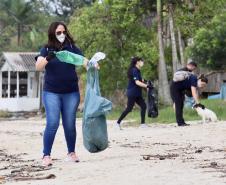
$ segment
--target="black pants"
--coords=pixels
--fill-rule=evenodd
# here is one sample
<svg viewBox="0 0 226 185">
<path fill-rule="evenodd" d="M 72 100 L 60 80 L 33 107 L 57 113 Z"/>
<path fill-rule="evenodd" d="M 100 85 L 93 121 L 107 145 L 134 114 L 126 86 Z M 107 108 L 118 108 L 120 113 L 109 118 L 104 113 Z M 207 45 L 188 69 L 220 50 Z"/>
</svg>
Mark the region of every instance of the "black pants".
<svg viewBox="0 0 226 185">
<path fill-rule="evenodd" d="M 140 115 L 141 113 L 141 123 L 145 123 L 146 106 L 146 104 L 143 98 L 144 97 L 128 97 L 127 107 L 126 108 L 121 115 L 118 120 L 117 123 L 119 123 L 126 117 L 129 112 L 131 112 L 136 102 L 140 107 L 141 109 Z"/>
<path fill-rule="evenodd" d="M 173 101 L 174 104 L 175 102 L 175 106 L 176 120 L 178 125 L 183 125 L 185 122 L 183 116 L 184 98 L 185 100 L 184 91 L 178 89 L 176 85 L 172 81 L 170 88 L 171 97 Z"/>
</svg>

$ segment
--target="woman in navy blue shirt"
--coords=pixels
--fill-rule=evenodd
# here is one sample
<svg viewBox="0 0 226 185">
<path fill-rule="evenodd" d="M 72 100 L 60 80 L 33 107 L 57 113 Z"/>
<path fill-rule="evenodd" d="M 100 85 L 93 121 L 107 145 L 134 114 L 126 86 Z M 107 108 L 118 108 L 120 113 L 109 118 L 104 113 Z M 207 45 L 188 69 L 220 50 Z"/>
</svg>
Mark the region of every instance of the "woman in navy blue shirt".
<svg viewBox="0 0 226 185">
<path fill-rule="evenodd" d="M 190 124 L 186 124 L 183 117 L 183 109 L 184 105 L 185 93 L 187 91 L 191 91 L 192 96 L 194 99 L 196 104 L 200 104 L 199 102 L 198 93 L 197 89 L 206 87 L 208 80 L 204 75 L 201 75 L 199 79 L 193 74 L 191 74 L 188 78 L 182 81 L 174 82 L 174 81 L 172 82 L 170 87 L 171 97 L 173 101 L 175 108 L 176 119 L 178 126 L 187 126 Z"/>
<path fill-rule="evenodd" d="M 120 130 L 122 129 L 120 124 L 122 120 L 126 117 L 129 112 L 131 112 L 136 102 L 140 107 L 141 109 L 141 127 L 147 127 L 147 124 L 146 126 L 145 122 L 146 104 L 142 96 L 142 88 L 148 88 L 148 85 L 143 82 L 143 79 L 142 79 L 140 70 L 144 63 L 142 59 L 142 58 L 137 57 L 133 57 L 131 61 L 130 67 L 129 67 L 127 76 L 129 80 L 127 88 L 127 96 L 128 100 L 126 109 L 123 112 L 119 118 L 116 125 Z"/>
<path fill-rule="evenodd" d="M 78 85 L 78 78 L 76 72 L 75 66 L 67 63 L 61 62 L 53 55 L 53 51 L 57 51 L 66 50 L 73 53 L 77 54 L 82 55 L 82 53 L 75 45 L 74 41 L 67 28 L 65 24 L 61 22 L 53 22 L 50 26 L 48 32 L 48 43 L 40 50 L 40 54 L 36 58 L 37 60 L 36 65 L 36 69 L 40 71 L 45 69 L 44 81 L 43 96 L 43 103 L 45 108 L 46 114 L 46 127 L 44 132 L 43 141 L 44 146 L 43 153 L 43 165 L 47 166 L 52 165 L 52 161 L 50 156 L 52 147 L 57 130 L 59 126 L 60 118 L 60 113 L 62 117 L 62 120 L 68 152 L 67 159 L 69 161 L 76 162 L 80 162 L 75 152 L 76 134 L 76 128 L 75 124 L 76 120 L 76 112 L 80 101 L 80 97 Z M 84 66 L 86 66 L 88 60 L 84 58 Z"/>
</svg>

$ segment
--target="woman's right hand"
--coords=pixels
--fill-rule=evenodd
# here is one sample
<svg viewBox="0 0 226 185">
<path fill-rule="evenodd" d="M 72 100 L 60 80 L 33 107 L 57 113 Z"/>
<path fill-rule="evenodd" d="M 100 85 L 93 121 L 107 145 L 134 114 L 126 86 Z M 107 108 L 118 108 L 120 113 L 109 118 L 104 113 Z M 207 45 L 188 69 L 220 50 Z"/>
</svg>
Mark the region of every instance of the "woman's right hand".
<svg viewBox="0 0 226 185">
<path fill-rule="evenodd" d="M 48 61 L 49 61 L 54 58 L 55 58 L 56 54 L 52 51 L 49 51 L 47 56 L 46 59 Z"/>
<path fill-rule="evenodd" d="M 46 58 L 41 56 L 40 55 L 37 59 L 37 61 L 35 65 L 36 65 L 36 69 L 37 71 L 41 71 L 44 70 L 45 67 L 48 62 Z"/>
</svg>

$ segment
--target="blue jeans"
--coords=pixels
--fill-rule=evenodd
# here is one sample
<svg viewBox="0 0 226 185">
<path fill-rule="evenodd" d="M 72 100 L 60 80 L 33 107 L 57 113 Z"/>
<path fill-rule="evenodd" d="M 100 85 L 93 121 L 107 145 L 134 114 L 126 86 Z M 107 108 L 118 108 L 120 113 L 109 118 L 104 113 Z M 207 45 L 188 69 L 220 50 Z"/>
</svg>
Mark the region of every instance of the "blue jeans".
<svg viewBox="0 0 226 185">
<path fill-rule="evenodd" d="M 66 142 L 67 143 L 68 153 L 73 152 L 75 152 L 76 134 L 76 128 L 75 124 L 76 120 L 76 113 L 80 100 L 80 96 L 79 92 L 75 92 L 62 94 L 54 93 L 46 91 L 43 91 L 43 103 L 45 108 L 46 114 L 46 128 L 45 128 L 43 140 L 44 148 L 43 150 L 44 156 L 52 154 L 51 153 L 51 151 L 54 140 L 57 130 L 59 126 L 60 118 L 60 113 L 62 116 L 62 123 L 63 125 Z"/>
</svg>

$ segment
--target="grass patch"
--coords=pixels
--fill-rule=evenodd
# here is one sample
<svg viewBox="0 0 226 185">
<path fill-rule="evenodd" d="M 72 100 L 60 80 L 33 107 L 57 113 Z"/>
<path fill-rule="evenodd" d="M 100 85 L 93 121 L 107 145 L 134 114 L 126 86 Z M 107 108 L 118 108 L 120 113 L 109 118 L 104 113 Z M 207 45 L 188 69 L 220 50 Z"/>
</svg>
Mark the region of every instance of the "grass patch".
<svg viewBox="0 0 226 185">
<path fill-rule="evenodd" d="M 146 116 L 146 122 L 149 123 L 175 123 L 176 121 L 174 112 L 172 106 L 167 106 L 169 107 L 161 107 L 159 111 L 159 116 L 156 118 L 150 118 Z M 201 102 L 209 109 L 213 110 L 216 113 L 219 120 L 226 120 L 226 101 L 218 100 L 202 100 Z M 198 116 L 196 111 L 191 108 L 184 108 L 184 117 L 185 121 L 201 120 L 202 119 Z M 140 123 L 140 112 L 139 108 L 135 108 L 132 112 L 128 114 L 126 118 L 123 120 L 135 120 L 136 123 Z M 116 107 L 118 108 L 113 109 L 111 113 L 107 115 L 107 119 L 113 120 L 117 120 L 120 115 L 124 109 L 125 108 L 120 107 Z"/>
<path fill-rule="evenodd" d="M 11 116 L 11 114 L 7 111 L 0 111 L 0 118 L 7 118 Z"/>
</svg>

